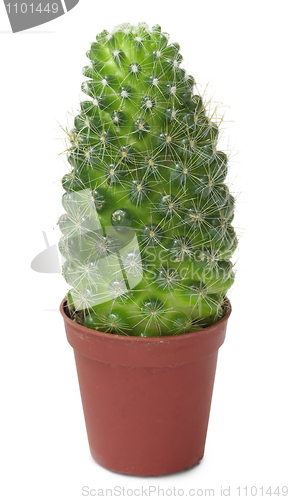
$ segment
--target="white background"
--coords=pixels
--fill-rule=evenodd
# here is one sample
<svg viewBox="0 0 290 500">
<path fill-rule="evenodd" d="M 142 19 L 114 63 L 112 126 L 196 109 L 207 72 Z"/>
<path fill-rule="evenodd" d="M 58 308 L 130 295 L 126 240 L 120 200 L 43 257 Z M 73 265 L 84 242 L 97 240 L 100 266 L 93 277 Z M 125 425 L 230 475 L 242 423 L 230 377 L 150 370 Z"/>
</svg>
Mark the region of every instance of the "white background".
<svg viewBox="0 0 290 500">
<path fill-rule="evenodd" d="M 220 498 L 220 488 L 231 488 L 231 498 L 237 498 L 237 487 L 290 486 L 289 471 L 289 221 L 290 156 L 289 151 L 289 7 L 286 1 L 208 1 L 158 2 L 82 0 L 71 12 L 52 22 L 19 34 L 12 34 L 4 7 L 0 3 L 1 89 L 0 99 L 1 155 L 1 336 L 1 467 L 3 499 L 81 500 L 83 485 L 97 490 L 117 486 L 132 488 L 154 486 L 172 490 L 214 488 L 216 498 Z M 58 240 L 56 222 L 62 212 L 60 179 L 67 169 L 64 157 L 57 156 L 64 149 L 62 125 L 67 126 L 69 113 L 75 113 L 81 96 L 82 68 L 87 62 L 85 53 L 98 32 L 126 21 L 135 24 L 144 20 L 151 27 L 158 22 L 171 36 L 170 41 L 180 43 L 184 60 L 183 67 L 198 80 L 200 92 L 207 86 L 207 96 L 220 104 L 220 113 L 224 114 L 224 134 L 222 140 L 231 157 L 230 188 L 237 198 L 235 226 L 240 237 L 239 250 L 235 256 L 237 274 L 235 283 L 229 294 L 233 308 L 225 343 L 220 350 L 205 456 L 200 465 L 182 473 L 154 478 L 142 478 L 112 473 L 94 462 L 89 452 L 72 350 L 67 341 L 58 307 L 68 287 L 61 275 L 35 273 L 30 266 L 32 259 L 46 247 L 42 231 L 46 233 L 51 246 Z"/>
</svg>

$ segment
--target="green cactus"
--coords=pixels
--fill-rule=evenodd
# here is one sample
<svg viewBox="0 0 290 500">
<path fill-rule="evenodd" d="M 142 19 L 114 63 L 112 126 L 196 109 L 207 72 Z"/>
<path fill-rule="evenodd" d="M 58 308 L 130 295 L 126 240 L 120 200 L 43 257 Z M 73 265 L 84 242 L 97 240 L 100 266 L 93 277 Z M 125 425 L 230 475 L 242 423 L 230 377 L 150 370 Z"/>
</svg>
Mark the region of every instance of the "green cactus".
<svg viewBox="0 0 290 500">
<path fill-rule="evenodd" d="M 217 150 L 219 126 L 208 117 L 202 97 L 195 91 L 195 80 L 179 67 L 182 60 L 177 43 L 169 44 L 169 36 L 157 25 L 150 30 L 143 22 L 136 27 L 127 24 L 118 27 L 111 33 L 104 31 L 98 35 L 87 54 L 91 62 L 82 72 L 88 79 L 82 84 L 82 91 L 90 97 L 81 102 L 79 114 L 74 118 L 74 127 L 69 133 L 68 161 L 72 170 L 62 178 L 64 191 L 62 203 L 66 213 L 59 218 L 59 225 L 62 235 L 58 246 L 66 260 L 63 266 L 63 274 L 71 289 L 66 296 L 73 319 L 87 327 L 115 334 L 141 336 L 173 335 L 199 330 L 219 320 L 224 313 L 227 293 L 235 278 L 230 259 L 237 245 L 237 240 L 232 223 L 234 212 L 234 199 L 225 183 L 228 167 L 227 154 Z"/>
</svg>

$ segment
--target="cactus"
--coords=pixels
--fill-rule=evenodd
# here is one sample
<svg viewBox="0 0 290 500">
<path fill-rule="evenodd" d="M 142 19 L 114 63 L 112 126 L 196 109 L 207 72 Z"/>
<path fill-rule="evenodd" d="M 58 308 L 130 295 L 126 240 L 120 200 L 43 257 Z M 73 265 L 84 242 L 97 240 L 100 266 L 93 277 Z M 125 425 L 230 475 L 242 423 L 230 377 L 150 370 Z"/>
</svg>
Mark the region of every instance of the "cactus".
<svg viewBox="0 0 290 500">
<path fill-rule="evenodd" d="M 115 28 L 111 34 L 105 31 L 98 35 L 87 53 L 90 63 L 82 71 L 87 80 L 82 84 L 82 90 L 88 97 L 80 103 L 79 115 L 75 116 L 73 129 L 69 131 L 68 161 L 72 170 L 61 179 L 64 191 L 62 203 L 66 213 L 60 217 L 58 224 L 62 233 L 59 244 L 60 251 L 64 257 L 63 274 L 71 289 L 66 296 L 72 319 L 88 327 L 113 334 L 143 336 L 176 335 L 201 329 L 216 322 L 223 316 L 227 303 L 226 294 L 235 279 L 230 259 L 237 245 L 237 238 L 232 223 L 234 212 L 234 199 L 225 183 L 228 167 L 228 156 L 217 148 L 219 127 L 208 115 L 203 99 L 197 91 L 195 81 L 179 66 L 182 60 L 177 43 L 169 44 L 169 36 L 157 25 L 150 30 L 146 24 L 141 23 L 136 27 L 126 24 Z"/>
</svg>

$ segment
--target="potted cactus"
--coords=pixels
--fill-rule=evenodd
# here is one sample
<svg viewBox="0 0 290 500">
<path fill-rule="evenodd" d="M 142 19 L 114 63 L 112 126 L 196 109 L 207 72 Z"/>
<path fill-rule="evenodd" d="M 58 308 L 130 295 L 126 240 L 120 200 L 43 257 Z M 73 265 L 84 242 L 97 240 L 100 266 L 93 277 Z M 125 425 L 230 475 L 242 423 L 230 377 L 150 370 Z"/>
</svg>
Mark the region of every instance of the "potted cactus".
<svg viewBox="0 0 290 500">
<path fill-rule="evenodd" d="M 195 81 L 179 66 L 182 60 L 177 43 L 170 44 L 168 35 L 157 25 L 150 30 L 143 22 L 137 26 L 122 25 L 98 35 L 87 53 L 90 63 L 83 70 L 86 79 L 81 88 L 87 96 L 81 103 L 69 136 L 68 161 L 72 170 L 62 178 L 64 215 L 58 221 L 61 234 L 59 249 L 64 258 L 63 275 L 70 288 L 60 307 L 68 339 L 74 350 L 90 449 L 95 460 L 111 470 L 136 475 L 158 475 L 189 468 L 203 457 L 218 350 L 224 339 L 231 306 L 225 295 L 235 279 L 230 260 L 238 242 L 233 227 L 234 199 L 225 183 L 228 166 L 227 154 L 217 149 L 219 127 L 209 116 L 201 95 L 196 92 Z"/>
</svg>

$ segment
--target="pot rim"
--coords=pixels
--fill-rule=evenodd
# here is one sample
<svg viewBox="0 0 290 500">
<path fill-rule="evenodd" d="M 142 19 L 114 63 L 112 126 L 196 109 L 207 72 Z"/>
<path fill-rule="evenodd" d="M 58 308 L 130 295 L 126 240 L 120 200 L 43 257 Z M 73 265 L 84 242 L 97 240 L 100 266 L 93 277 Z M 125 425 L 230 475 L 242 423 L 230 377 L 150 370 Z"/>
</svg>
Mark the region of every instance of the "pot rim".
<svg viewBox="0 0 290 500">
<path fill-rule="evenodd" d="M 129 340 L 135 342 L 143 342 L 158 343 L 166 341 L 170 341 L 175 342 L 183 338 L 183 340 L 204 335 L 205 333 L 209 333 L 224 323 L 226 323 L 232 311 L 231 303 L 227 297 L 225 296 L 226 312 L 222 318 L 217 322 L 198 331 L 186 333 L 178 335 L 164 335 L 152 337 L 144 337 L 125 335 L 121 335 L 98 331 L 79 324 L 69 318 L 65 311 L 67 300 L 65 296 L 60 305 L 60 312 L 65 322 L 74 327 L 75 330 L 80 334 L 89 334 L 99 338 L 109 339 L 124 342 Z"/>
</svg>

